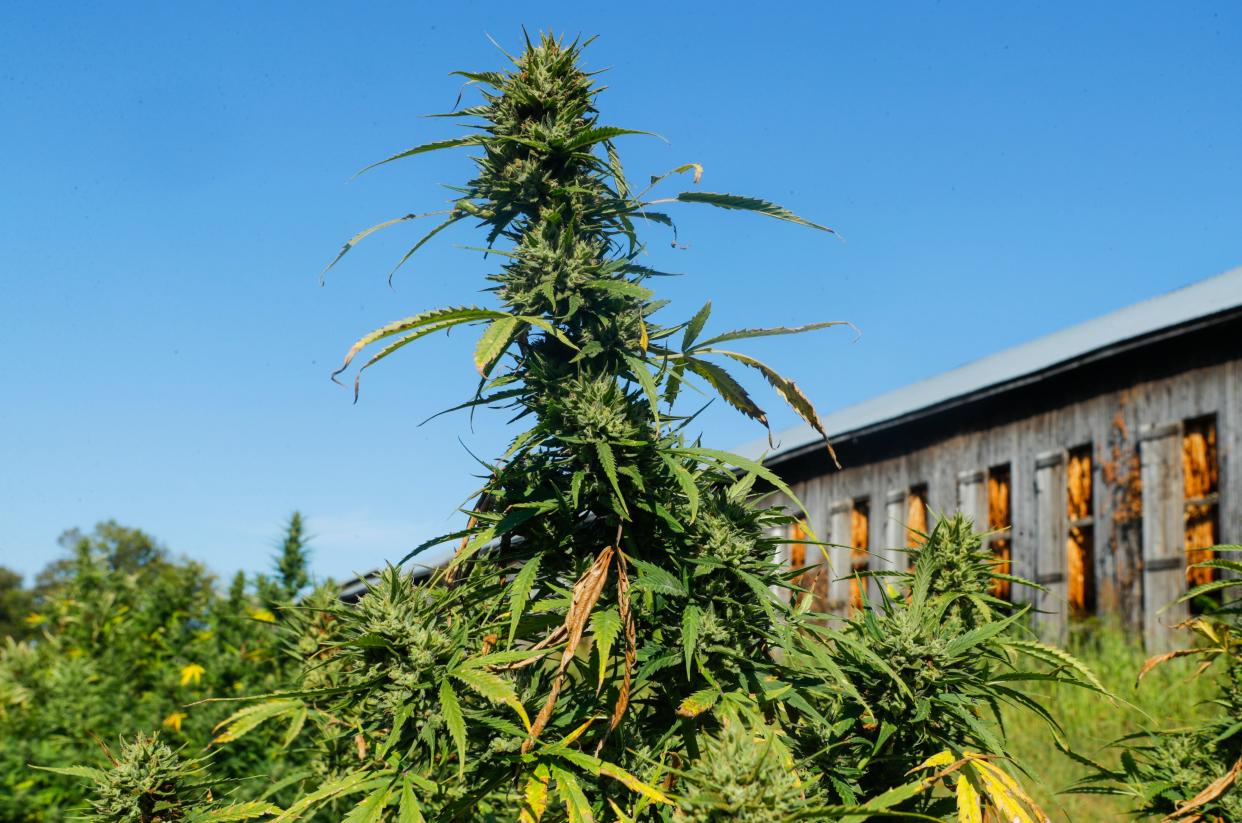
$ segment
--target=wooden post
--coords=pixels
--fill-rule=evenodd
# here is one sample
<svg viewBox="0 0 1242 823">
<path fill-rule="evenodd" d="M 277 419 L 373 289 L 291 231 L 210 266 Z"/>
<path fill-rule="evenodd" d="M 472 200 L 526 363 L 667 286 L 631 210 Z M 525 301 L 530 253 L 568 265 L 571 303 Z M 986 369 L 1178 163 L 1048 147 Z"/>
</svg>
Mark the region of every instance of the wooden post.
<svg viewBox="0 0 1242 823">
<path fill-rule="evenodd" d="M 960 472 L 958 476 L 957 495 L 957 510 L 971 519 L 977 532 L 986 532 L 988 527 L 987 514 L 987 493 L 984 470 L 978 469 Z"/>
<path fill-rule="evenodd" d="M 1065 454 L 1062 449 L 1037 455 L 1035 468 L 1036 524 L 1035 582 L 1046 588 L 1045 592 L 1035 591 L 1036 620 L 1041 638 L 1060 645 L 1066 640 L 1068 605 L 1067 601 L 1066 562 L 1067 520 L 1065 477 Z"/>
<path fill-rule="evenodd" d="M 836 500 L 830 507 L 831 534 L 830 541 L 834 544 L 825 548 L 828 564 L 828 579 L 826 611 L 844 615 L 848 612 L 850 590 L 851 552 L 850 546 L 852 499 Z"/>
<path fill-rule="evenodd" d="M 907 492 L 903 489 L 890 491 L 886 496 L 885 506 L 884 545 L 877 552 L 877 567 L 883 570 L 900 570 L 908 565 L 907 555 L 902 550 L 907 544 Z M 877 598 L 880 589 L 892 583 L 891 579 L 885 578 L 872 579 L 874 584 L 873 597 Z"/>
<path fill-rule="evenodd" d="M 1188 612 L 1186 604 L 1172 605 L 1186 590 L 1186 563 L 1183 532 L 1184 498 L 1181 451 L 1182 428 L 1180 421 L 1156 426 L 1147 426 L 1140 430 L 1139 441 L 1142 494 L 1142 561 L 1144 637 L 1149 654 L 1162 653 L 1181 645 L 1172 627 L 1186 619 Z"/>
</svg>

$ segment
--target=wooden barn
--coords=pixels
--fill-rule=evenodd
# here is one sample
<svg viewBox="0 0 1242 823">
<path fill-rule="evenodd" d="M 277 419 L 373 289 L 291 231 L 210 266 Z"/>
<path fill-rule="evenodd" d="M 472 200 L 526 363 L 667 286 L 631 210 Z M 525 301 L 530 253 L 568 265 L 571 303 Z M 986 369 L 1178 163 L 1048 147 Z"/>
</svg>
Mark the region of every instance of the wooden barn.
<svg viewBox="0 0 1242 823">
<path fill-rule="evenodd" d="M 1142 629 L 1150 650 L 1167 648 L 1175 642 L 1170 627 L 1186 617 L 1187 606 L 1164 608 L 1192 584 L 1212 578 L 1186 565 L 1206 557 L 1205 546 L 1242 542 L 1242 267 L 994 355 L 826 416 L 823 420 L 844 468 L 837 470 L 811 428 L 803 426 L 779 434 L 774 450 L 766 440 L 741 450 L 778 471 L 805 504 L 814 534 L 834 547 L 791 543 L 786 560 L 794 567 L 828 561 L 813 587 L 821 609 L 842 612 L 876 591 L 848 573 L 905 564 L 902 548 L 939 513 L 963 512 L 974 518 L 992 551 L 1018 575 L 1046 586 L 1046 594 L 998 586 L 1004 596 L 1034 601 L 1041 634 L 1060 640 L 1072 620 L 1115 612 L 1129 628 Z"/>
</svg>

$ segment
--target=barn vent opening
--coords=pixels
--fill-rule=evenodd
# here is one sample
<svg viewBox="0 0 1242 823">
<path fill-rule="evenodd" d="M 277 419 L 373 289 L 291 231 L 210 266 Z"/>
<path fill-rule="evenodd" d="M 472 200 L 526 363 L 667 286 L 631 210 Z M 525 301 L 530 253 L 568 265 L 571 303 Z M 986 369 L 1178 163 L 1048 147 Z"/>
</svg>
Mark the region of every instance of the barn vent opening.
<svg viewBox="0 0 1242 823">
<path fill-rule="evenodd" d="M 811 606 L 818 611 L 823 611 L 823 604 L 827 599 L 827 578 L 823 574 L 821 565 L 816 564 L 815 568 L 803 572 L 792 580 L 794 586 L 805 588 L 806 592 L 790 592 L 791 601 L 795 601 L 795 605 L 808 597 L 811 597 Z M 806 525 L 800 520 L 789 527 L 789 568 L 791 572 L 806 566 Z M 821 587 L 820 577 L 825 577 L 825 581 Z"/>
<path fill-rule="evenodd" d="M 1182 459 L 1184 483 L 1184 533 L 1187 568 L 1187 582 L 1191 587 L 1211 582 L 1216 578 L 1216 568 L 1193 568 L 1193 565 L 1211 559 L 1214 553 L 1209 548 L 1219 543 L 1219 472 L 1217 448 L 1217 428 L 1215 414 L 1183 422 Z"/>
<path fill-rule="evenodd" d="M 1067 595 L 1070 617 L 1085 618 L 1096 613 L 1094 570 L 1095 551 L 1093 461 L 1093 449 L 1091 443 L 1069 450 L 1066 476 L 1068 532 L 1066 551 L 1067 567 Z"/>
<path fill-rule="evenodd" d="M 1012 550 L 1011 531 L 1012 524 L 1011 495 L 1011 465 L 1007 463 L 990 468 L 987 473 L 987 484 L 988 490 L 987 507 L 989 536 L 988 543 L 996 562 L 995 570 L 1000 575 L 1011 575 Z M 993 579 L 992 595 L 1005 600 L 1010 600 L 1011 588 L 1009 581 L 998 577 Z"/>
<path fill-rule="evenodd" d="M 867 577 L 858 577 L 858 573 L 868 571 L 870 564 L 869 544 L 870 510 L 869 501 L 865 498 L 858 498 L 853 501 L 850 520 L 850 545 L 851 549 L 850 560 L 851 571 L 849 604 L 852 611 L 860 610 L 864 607 L 867 596 Z"/>
<path fill-rule="evenodd" d="M 917 484 L 909 487 L 906 498 L 906 548 L 915 548 L 923 545 L 928 529 L 928 486 L 924 484 Z"/>
</svg>

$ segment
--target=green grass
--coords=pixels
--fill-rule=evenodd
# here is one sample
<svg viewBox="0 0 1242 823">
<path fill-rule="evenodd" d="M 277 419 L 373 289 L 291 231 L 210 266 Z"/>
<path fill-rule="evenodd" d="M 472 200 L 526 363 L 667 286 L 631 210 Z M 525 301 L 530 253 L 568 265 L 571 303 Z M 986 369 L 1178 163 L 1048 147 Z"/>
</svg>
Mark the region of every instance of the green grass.
<svg viewBox="0 0 1242 823">
<path fill-rule="evenodd" d="M 1147 656 L 1133 633 L 1126 633 L 1115 625 L 1097 622 L 1075 626 L 1067 649 L 1088 665 L 1118 699 L 1115 707 L 1105 698 L 1077 687 L 1053 684 L 1031 684 L 1028 693 L 1039 698 L 1061 724 L 1073 750 L 1108 765 L 1115 765 L 1118 753 L 1108 745 L 1122 736 L 1144 729 L 1171 728 L 1190 724 L 1210 708 L 1200 704 L 1213 694 L 1213 677 L 1194 678 L 1194 662 L 1176 661 L 1157 667 L 1136 686 L 1137 675 Z M 1032 714 L 1007 711 L 1006 728 L 1013 753 L 1040 783 L 1029 781 L 1030 792 L 1053 820 L 1098 821 L 1123 819 L 1130 807 L 1125 797 L 1063 794 L 1063 790 L 1088 773 L 1088 768 L 1069 759 L 1057 749 L 1046 725 Z"/>
</svg>

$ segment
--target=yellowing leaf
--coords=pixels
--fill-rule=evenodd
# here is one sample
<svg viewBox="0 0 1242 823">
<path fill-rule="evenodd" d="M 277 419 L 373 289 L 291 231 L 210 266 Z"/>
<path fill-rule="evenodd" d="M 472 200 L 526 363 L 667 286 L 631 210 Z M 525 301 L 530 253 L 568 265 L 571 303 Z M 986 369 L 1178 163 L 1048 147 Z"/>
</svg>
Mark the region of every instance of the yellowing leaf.
<svg viewBox="0 0 1242 823">
<path fill-rule="evenodd" d="M 600 774 L 611 777 L 617 780 L 632 790 L 653 801 L 672 805 L 672 801 L 664 794 L 657 789 L 641 781 L 637 777 L 612 763 L 605 762 L 600 765 Z"/>
<path fill-rule="evenodd" d="M 959 775 L 957 780 L 956 801 L 959 823 L 982 823 L 982 817 L 979 794 L 965 775 Z"/>
<path fill-rule="evenodd" d="M 945 750 L 928 758 L 911 771 L 916 771 L 924 769 L 949 765 L 955 761 L 954 755 L 949 750 Z"/>
<path fill-rule="evenodd" d="M 519 818 L 519 823 L 538 823 L 546 809 L 548 800 L 548 786 L 550 775 L 549 768 L 545 764 L 540 764 L 529 779 L 524 790 L 523 803 Z"/>
<path fill-rule="evenodd" d="M 1010 777 L 996 766 L 981 759 L 973 761 L 977 767 L 976 772 L 982 781 L 989 800 L 1004 816 L 1005 820 L 1017 823 L 1037 823 L 1037 819 L 1027 810 L 1033 804 Z"/>
<path fill-rule="evenodd" d="M 32 612 L 23 619 L 25 623 L 30 626 L 36 626 L 46 622 L 47 618 L 41 614 Z"/>
<path fill-rule="evenodd" d="M 187 716 L 185 713 L 177 711 L 171 713 L 163 719 L 162 724 L 165 728 L 173 729 L 179 733 L 182 729 L 182 722 Z"/>
<path fill-rule="evenodd" d="M 199 684 L 205 671 L 204 667 L 196 663 L 192 663 L 183 667 L 180 672 L 180 685 L 185 686 L 191 684 Z"/>
<path fill-rule="evenodd" d="M 269 610 L 265 608 L 251 608 L 248 612 L 251 619 L 262 622 L 275 623 L 276 619 L 275 615 Z"/>
<path fill-rule="evenodd" d="M 684 717 L 695 717 L 713 707 L 721 695 L 720 691 L 713 687 L 708 687 L 690 695 L 683 700 L 676 713 Z"/>
</svg>

